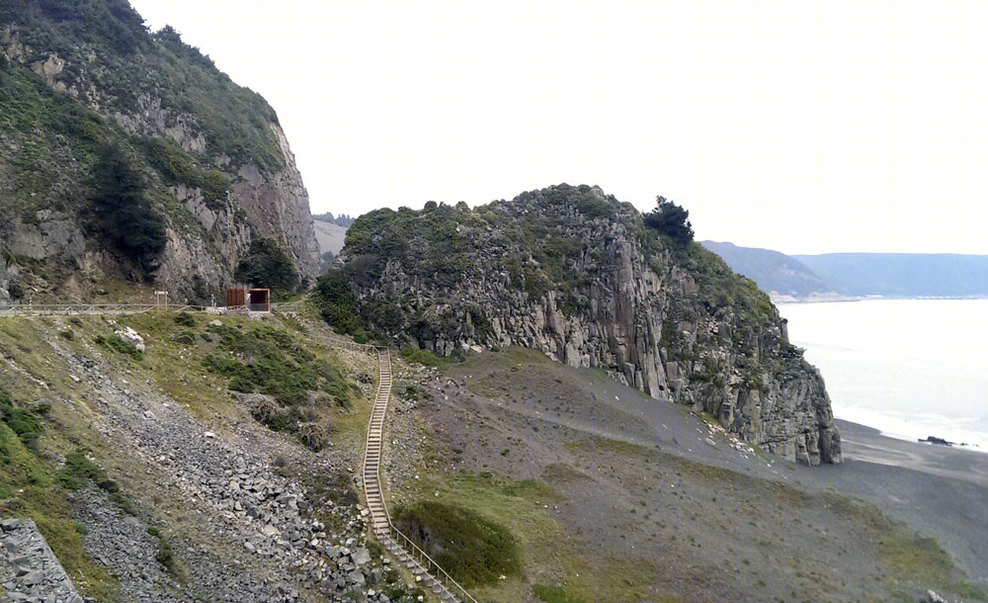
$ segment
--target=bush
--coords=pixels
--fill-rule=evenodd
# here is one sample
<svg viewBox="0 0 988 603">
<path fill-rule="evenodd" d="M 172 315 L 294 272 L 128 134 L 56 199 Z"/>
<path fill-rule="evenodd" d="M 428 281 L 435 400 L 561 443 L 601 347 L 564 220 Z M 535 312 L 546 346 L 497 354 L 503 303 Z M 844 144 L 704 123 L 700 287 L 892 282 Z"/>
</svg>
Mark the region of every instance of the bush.
<svg viewBox="0 0 988 603">
<path fill-rule="evenodd" d="M 191 328 L 195 328 L 197 324 L 195 318 L 192 314 L 183 311 L 177 314 L 174 318 L 176 324 L 187 327 Z"/>
<path fill-rule="evenodd" d="M 330 443 L 330 439 L 334 431 L 329 423 L 323 422 L 310 422 L 299 425 L 298 430 L 298 436 L 302 443 L 313 451 L 317 452 L 323 449 Z"/>
<path fill-rule="evenodd" d="M 71 491 L 75 491 L 80 489 L 85 486 L 88 481 L 99 477 L 100 473 L 99 469 L 86 456 L 83 450 L 77 450 L 66 455 L 65 465 L 56 475 L 57 482 L 64 488 Z"/>
<path fill-rule="evenodd" d="M 338 332 L 353 335 L 355 339 L 362 337 L 364 341 L 357 341 L 361 343 L 368 341 L 369 336 L 366 332 L 366 326 L 359 313 L 357 302 L 349 282 L 342 270 L 338 269 L 332 269 L 318 279 L 315 289 L 315 299 L 322 318 Z"/>
<path fill-rule="evenodd" d="M 440 367 L 450 362 L 449 360 L 433 352 L 427 350 L 423 350 L 412 346 L 406 346 L 400 349 L 399 354 L 406 362 L 431 367 Z"/>
<path fill-rule="evenodd" d="M 65 466 L 56 473 L 56 481 L 64 488 L 71 491 L 79 490 L 87 484 L 90 480 L 107 493 L 109 498 L 123 511 L 131 515 L 136 515 L 136 510 L 131 502 L 120 489 L 117 483 L 113 480 L 108 478 L 106 474 L 87 458 L 83 450 L 77 449 L 66 456 Z"/>
<path fill-rule="evenodd" d="M 95 343 L 115 352 L 127 355 L 137 361 L 143 360 L 143 353 L 133 345 L 125 341 L 115 334 L 107 337 L 99 336 L 93 339 Z"/>
<path fill-rule="evenodd" d="M 42 426 L 37 416 L 29 410 L 15 407 L 12 399 L 0 389 L 0 422 L 5 423 L 29 449 L 35 449 L 38 437 L 42 434 Z M 51 407 L 38 406 L 38 412 L 43 415 Z"/>
</svg>

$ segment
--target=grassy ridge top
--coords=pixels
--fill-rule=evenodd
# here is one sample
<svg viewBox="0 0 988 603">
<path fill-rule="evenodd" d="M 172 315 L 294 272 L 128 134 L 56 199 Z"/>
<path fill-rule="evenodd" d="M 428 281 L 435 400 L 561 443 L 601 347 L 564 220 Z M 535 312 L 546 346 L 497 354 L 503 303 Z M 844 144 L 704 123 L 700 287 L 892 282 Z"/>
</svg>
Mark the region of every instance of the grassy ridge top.
<svg viewBox="0 0 988 603">
<path fill-rule="evenodd" d="M 408 208 L 375 210 L 358 218 L 347 232 L 344 267 L 328 277 L 339 292 L 342 280 L 357 290 L 371 288 L 380 282 L 388 265 L 398 265 L 403 273 L 438 289 L 457 288 L 472 280 L 506 274 L 509 288 L 526 292 L 530 301 L 540 300 L 553 291 L 557 306 L 568 316 L 590 311 L 590 289 L 595 276 L 612 267 L 620 238 L 642 254 L 647 264 L 660 278 L 673 268 L 684 268 L 701 287 L 694 300 L 714 311 L 728 306 L 742 309 L 756 322 L 779 318 L 766 295 L 749 280 L 733 273 L 720 258 L 694 242 L 678 242 L 646 224 L 640 211 L 595 187 L 562 184 L 520 194 L 511 201 L 499 200 L 472 209 L 462 202 L 454 206 L 431 202 L 419 211 Z M 359 311 L 386 331 L 401 324 L 400 316 L 390 316 L 395 308 L 364 305 L 360 308 L 348 297 L 349 317 Z"/>
</svg>

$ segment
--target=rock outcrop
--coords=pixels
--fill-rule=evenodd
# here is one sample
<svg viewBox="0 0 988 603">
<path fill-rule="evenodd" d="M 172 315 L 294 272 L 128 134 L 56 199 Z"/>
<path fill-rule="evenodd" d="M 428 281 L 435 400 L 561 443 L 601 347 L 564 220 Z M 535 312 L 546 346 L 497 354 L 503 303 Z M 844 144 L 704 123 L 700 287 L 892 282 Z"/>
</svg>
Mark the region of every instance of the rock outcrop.
<svg viewBox="0 0 988 603">
<path fill-rule="evenodd" d="M 139 276 L 173 292 L 174 297 L 204 301 L 230 283 L 238 263 L 254 236 L 272 237 L 283 246 L 303 278 L 318 274 L 319 254 L 309 211 L 308 196 L 287 140 L 271 107 L 254 92 L 236 85 L 195 49 L 184 44 L 172 29 L 150 34 L 127 2 L 108 0 L 65 8 L 38 8 L 23 0 L 15 0 L 0 13 L 0 72 L 20 111 L 26 107 L 35 117 L 14 116 L 0 136 L 0 239 L 25 269 L 51 289 L 33 292 L 54 294 L 67 272 L 77 274 L 81 284 L 93 283 L 93 290 L 127 270 L 127 258 L 120 258 L 93 232 L 88 198 L 92 193 L 94 168 L 101 145 L 116 144 L 143 175 L 149 190 L 146 198 L 156 212 L 164 216 L 167 241 L 152 273 Z M 9 112 L 0 97 L 0 112 Z"/>
<path fill-rule="evenodd" d="M 344 272 L 371 327 L 447 356 L 467 346 L 522 346 L 542 350 L 555 360 L 579 367 L 599 367 L 654 397 L 688 405 L 715 417 L 726 429 L 774 454 L 810 465 L 841 462 L 840 442 L 822 377 L 787 340 L 784 322 L 768 299 L 752 282 L 731 272 L 719 258 L 693 243 L 683 249 L 643 226 L 640 212 L 595 188 L 561 185 L 470 210 L 465 206 L 377 211 L 361 218 L 351 227 L 341 258 Z"/>
</svg>

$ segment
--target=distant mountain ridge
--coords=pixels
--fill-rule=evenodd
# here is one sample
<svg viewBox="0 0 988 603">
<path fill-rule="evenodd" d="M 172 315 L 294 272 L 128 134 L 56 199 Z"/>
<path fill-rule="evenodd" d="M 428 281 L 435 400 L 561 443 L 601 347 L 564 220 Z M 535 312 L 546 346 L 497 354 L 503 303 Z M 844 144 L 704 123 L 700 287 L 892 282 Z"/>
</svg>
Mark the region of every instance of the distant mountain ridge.
<svg viewBox="0 0 988 603">
<path fill-rule="evenodd" d="M 812 270 L 799 260 L 776 251 L 765 249 L 740 247 L 728 242 L 702 241 L 702 245 L 709 250 L 721 256 L 734 271 L 754 280 L 760 288 L 774 297 L 782 296 L 804 298 L 816 295 L 825 295 L 834 293 L 833 288 Z"/>
<path fill-rule="evenodd" d="M 856 253 L 835 253 L 818 255 L 798 255 L 792 257 L 800 261 L 843 294 L 853 296 L 920 297 L 988 297 L 988 255 L 938 254 Z"/>
<path fill-rule="evenodd" d="M 776 299 L 825 299 L 865 297 L 988 297 L 988 255 L 896 253 L 840 253 L 789 256 L 773 250 L 743 247 L 726 242 L 702 241 L 702 245 L 722 257 L 732 270 L 753 280 Z"/>
</svg>

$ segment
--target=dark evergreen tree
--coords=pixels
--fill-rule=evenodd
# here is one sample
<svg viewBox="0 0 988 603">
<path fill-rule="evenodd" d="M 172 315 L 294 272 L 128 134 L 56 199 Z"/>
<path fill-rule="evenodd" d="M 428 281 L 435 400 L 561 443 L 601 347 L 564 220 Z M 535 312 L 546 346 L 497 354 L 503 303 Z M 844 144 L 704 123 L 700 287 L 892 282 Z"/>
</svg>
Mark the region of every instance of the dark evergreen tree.
<svg viewBox="0 0 988 603">
<path fill-rule="evenodd" d="M 270 288 L 276 295 L 291 293 L 297 290 L 300 284 L 300 279 L 290 258 L 284 250 L 274 239 L 265 237 L 252 240 L 246 255 L 242 258 L 237 268 L 235 275 L 236 280 L 254 286 Z"/>
<path fill-rule="evenodd" d="M 674 242 L 684 246 L 693 240 L 694 232 L 688 219 L 689 211 L 662 196 L 657 196 L 657 207 L 643 217 L 645 226 L 654 229 L 670 238 Z"/>
<path fill-rule="evenodd" d="M 107 145 L 101 151 L 94 175 L 95 193 L 91 199 L 96 231 L 105 246 L 115 250 L 138 266 L 146 279 L 151 277 L 157 268 L 160 254 L 164 251 L 167 241 L 164 218 L 152 209 L 145 195 L 145 185 L 139 172 L 134 168 L 126 155 L 117 145 Z"/>
</svg>

